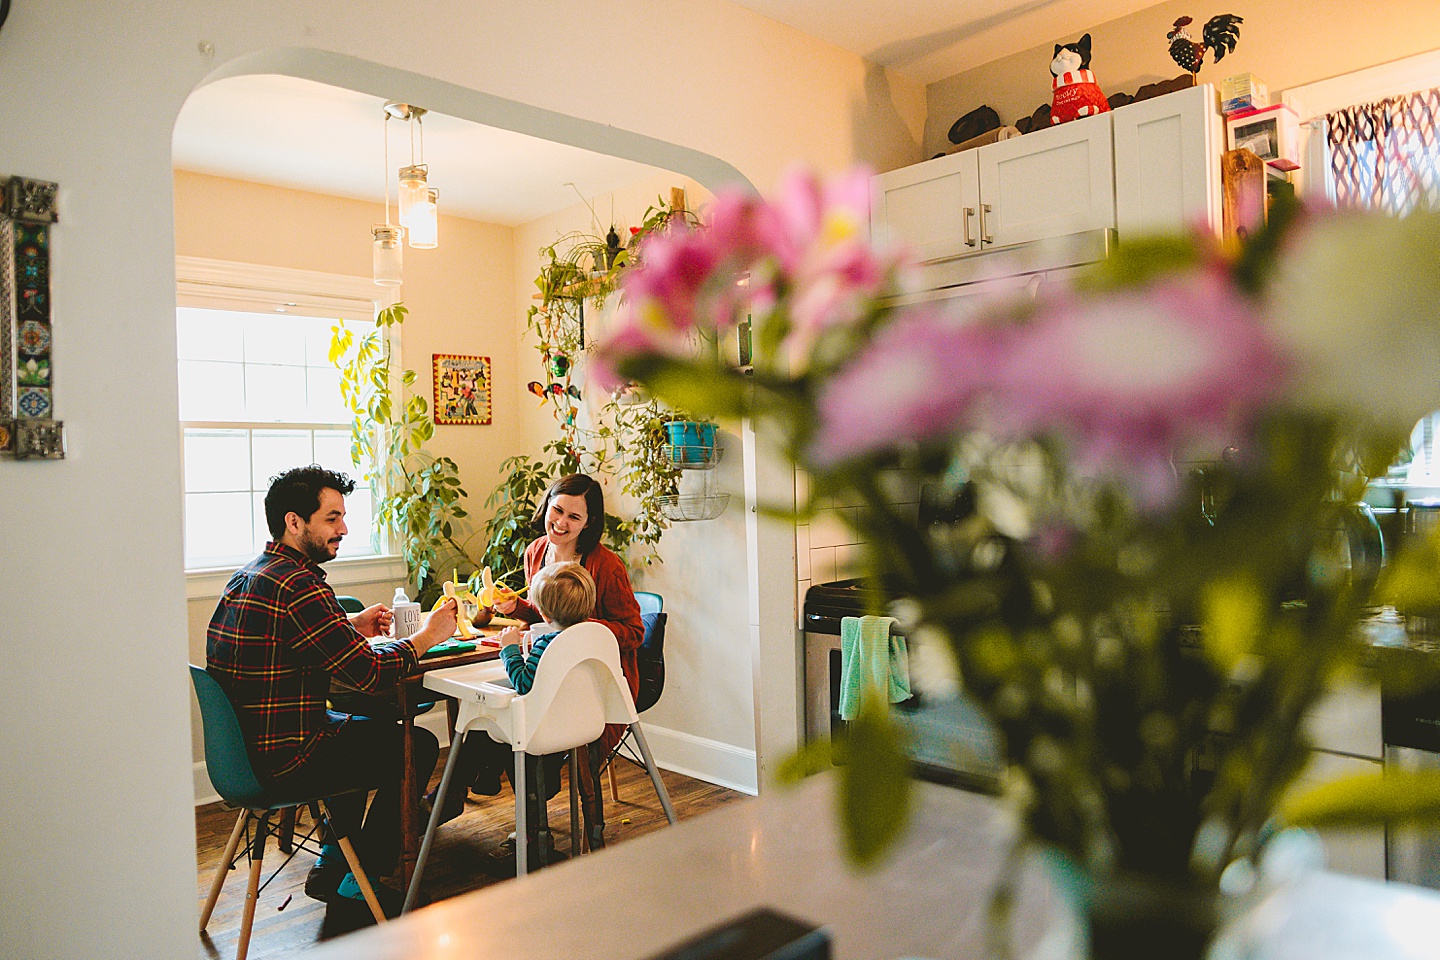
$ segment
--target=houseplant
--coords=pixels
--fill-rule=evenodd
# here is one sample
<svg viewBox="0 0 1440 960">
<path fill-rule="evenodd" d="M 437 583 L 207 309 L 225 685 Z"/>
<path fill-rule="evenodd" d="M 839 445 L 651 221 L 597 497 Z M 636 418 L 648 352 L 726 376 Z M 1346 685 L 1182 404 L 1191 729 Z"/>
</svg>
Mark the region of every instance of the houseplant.
<svg viewBox="0 0 1440 960">
<path fill-rule="evenodd" d="M 484 530 L 486 548 L 481 562 L 495 571 L 521 571 L 525 547 L 537 533 L 529 522 L 540 497 L 553 479 L 575 472 L 614 476 L 633 509 L 606 513 L 604 540 L 634 568 L 660 559 L 653 549 L 669 523 L 662 509 L 664 498 L 676 495 L 679 469 L 663 452 L 668 440 L 664 425 L 686 417 L 663 407 L 657 400 L 613 392 L 590 397 L 596 408 L 594 422 L 588 425 L 580 418 L 581 389 L 575 378 L 578 359 L 587 353 L 583 321 L 586 302 L 601 309 L 635 259 L 644 239 L 672 222 L 694 223 L 694 216 L 675 202 L 657 198 L 623 246 L 614 227 L 604 237 L 582 232 L 568 233 L 540 250 L 541 266 L 535 281 L 538 303 L 528 308 L 527 325 L 541 358 L 542 379 L 532 385 L 556 415 L 557 436 L 545 444 L 539 456 L 519 455 L 502 463 L 500 481 L 485 502 L 492 515 Z"/>
<path fill-rule="evenodd" d="M 351 457 L 376 494 L 376 524 L 397 537 L 407 568 L 407 579 L 427 600 L 439 592 L 431 571 L 447 569 L 467 557 L 463 543 L 457 538 L 458 522 L 468 515 L 459 500 L 465 496 L 454 460 L 428 452 L 424 444 L 433 437 L 434 423 L 423 395 L 405 395 L 395 387 L 411 387 L 417 378 L 413 370 L 405 370 L 396 376 L 392 368 L 388 331 L 403 324 L 408 312 L 403 303 L 396 303 L 378 312 L 374 329 L 358 339 L 342 324 L 333 327 L 329 361 L 339 368 L 342 399 L 352 414 Z"/>
<path fill-rule="evenodd" d="M 1001 732 L 1007 763 L 1004 797 L 1023 826 L 1016 853 L 1039 846 L 1068 875 L 1090 918 L 1094 956 L 1127 956 L 1144 941 L 1157 957 L 1199 957 L 1221 917 L 1218 890 L 1231 865 L 1254 863 L 1276 825 L 1434 813 L 1438 784 L 1425 776 L 1333 784 L 1303 798 L 1286 794 L 1308 756 L 1304 715 L 1331 683 L 1367 656 L 1355 624 L 1381 598 L 1417 610 L 1437 607 L 1440 559 L 1432 543 L 1398 556 L 1381 577 L 1350 567 L 1341 531 L 1368 478 L 1385 473 L 1416 419 L 1440 405 L 1433 367 L 1440 357 L 1440 215 L 1402 220 L 1277 209 L 1270 229 L 1236 251 L 1195 236 L 1131 242 L 1083 282 L 1030 299 L 969 302 L 958 310 L 892 304 L 908 283 L 905 254 L 865 242 L 869 184 L 863 171 L 827 185 L 797 172 L 771 202 L 738 192 L 718 196 L 702 229 L 659 233 L 642 249 L 643 265 L 625 278 L 623 317 L 599 353 L 602 377 L 637 380 L 671 403 L 714 416 L 754 416 L 809 474 L 811 495 L 863 504 L 848 514 L 863 542 L 869 579 L 901 599 L 893 608 L 911 641 L 944 645 L 968 690 Z M 902 827 L 909 793 L 902 750 L 882 697 L 869 695 L 848 732 L 839 794 L 852 853 L 873 863 Z M 887 469 L 953 492 L 967 485 L 978 508 L 959 522 L 925 527 L 887 498 L 881 478 Z M 757 332 L 752 375 L 721 363 L 711 344 L 749 314 Z"/>
</svg>

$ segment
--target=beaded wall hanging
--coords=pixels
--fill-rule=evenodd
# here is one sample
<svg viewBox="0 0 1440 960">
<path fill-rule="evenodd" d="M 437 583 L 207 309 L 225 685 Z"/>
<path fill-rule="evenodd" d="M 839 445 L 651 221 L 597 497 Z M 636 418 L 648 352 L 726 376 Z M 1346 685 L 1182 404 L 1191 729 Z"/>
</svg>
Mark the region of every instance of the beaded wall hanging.
<svg viewBox="0 0 1440 960">
<path fill-rule="evenodd" d="M 19 458 L 63 458 L 62 426 L 54 417 L 52 346 L 53 338 L 50 290 L 50 224 L 56 222 L 57 183 L 12 177 L 5 183 L 0 228 L 0 451 Z"/>
</svg>

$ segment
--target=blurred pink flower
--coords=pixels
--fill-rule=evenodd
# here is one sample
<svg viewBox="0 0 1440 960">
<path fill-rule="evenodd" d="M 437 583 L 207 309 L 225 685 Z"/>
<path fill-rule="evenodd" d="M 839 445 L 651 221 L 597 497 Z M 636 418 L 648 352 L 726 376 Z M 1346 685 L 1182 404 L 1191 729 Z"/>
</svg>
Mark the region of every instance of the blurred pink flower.
<svg viewBox="0 0 1440 960">
<path fill-rule="evenodd" d="M 945 436 L 965 423 L 974 401 L 990 387 L 1002 346 L 996 330 L 969 323 L 969 316 L 946 313 L 928 305 L 912 308 L 886 328 L 855 359 L 827 381 L 816 400 L 818 423 L 808 451 L 812 465 L 825 468 L 851 458 Z"/>
<path fill-rule="evenodd" d="M 1278 395 L 1284 386 L 1285 367 L 1253 304 L 1236 291 L 1220 271 L 1208 270 L 1164 280 L 1145 288 L 1113 291 L 1093 300 L 1066 295 L 1044 304 L 1032 321 L 1015 329 L 1015 339 L 998 372 L 994 410 L 1000 424 L 1021 436 L 1055 435 L 1069 444 L 1078 470 L 1107 475 L 1128 485 L 1143 505 L 1163 505 L 1174 488 L 1171 452 L 1198 442 L 1224 441 L 1244 429 L 1260 406 Z"/>
<path fill-rule="evenodd" d="M 722 190 L 708 207 L 706 227 L 698 230 L 672 229 L 650 236 L 641 247 L 638 267 L 624 278 L 620 330 L 629 332 L 612 348 L 615 358 L 634 350 L 671 353 L 683 339 L 667 335 L 678 331 L 730 329 L 750 309 L 755 322 L 788 322 L 780 359 L 797 372 L 805 369 L 816 341 L 828 330 L 856 323 L 892 285 L 901 257 L 889 251 L 876 252 L 866 240 L 869 215 L 870 173 L 860 168 L 827 183 L 799 167 L 786 174 L 773 200 L 767 201 L 739 189 Z M 748 273 L 749 287 L 735 282 Z"/>
</svg>

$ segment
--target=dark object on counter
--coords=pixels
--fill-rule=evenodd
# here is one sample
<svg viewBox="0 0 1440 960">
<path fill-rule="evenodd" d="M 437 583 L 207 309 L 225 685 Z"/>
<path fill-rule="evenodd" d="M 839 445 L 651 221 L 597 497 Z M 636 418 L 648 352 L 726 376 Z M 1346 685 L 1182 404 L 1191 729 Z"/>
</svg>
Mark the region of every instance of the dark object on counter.
<svg viewBox="0 0 1440 960">
<path fill-rule="evenodd" d="M 822 930 L 812 925 L 766 908 L 759 908 L 734 920 L 706 931 L 663 953 L 654 955 L 647 960 L 831 960 L 830 937 Z"/>
<path fill-rule="evenodd" d="M 1385 688 L 1382 692 L 1382 719 L 1383 741 L 1388 745 L 1440 753 L 1440 690 L 1430 690 L 1400 694 Z"/>
<path fill-rule="evenodd" d="M 996 111 L 985 104 L 961 116 L 949 129 L 948 138 L 952 144 L 959 144 L 1002 126 Z"/>
<path fill-rule="evenodd" d="M 1025 134 L 1052 126 L 1050 119 L 1051 105 L 1046 103 L 1037 108 L 1031 116 L 1017 120 L 1014 125 L 1021 133 Z"/>
</svg>

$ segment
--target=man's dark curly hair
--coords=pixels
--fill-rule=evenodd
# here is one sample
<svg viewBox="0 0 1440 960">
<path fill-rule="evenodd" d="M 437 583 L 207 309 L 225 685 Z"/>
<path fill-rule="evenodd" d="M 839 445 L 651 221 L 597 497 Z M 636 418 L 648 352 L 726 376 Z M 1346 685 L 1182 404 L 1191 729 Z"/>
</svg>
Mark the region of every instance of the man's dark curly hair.
<svg viewBox="0 0 1440 960">
<path fill-rule="evenodd" d="M 328 488 L 335 490 L 343 495 L 348 495 L 355 489 L 355 482 L 343 473 L 328 470 L 312 463 L 308 466 L 293 468 L 272 477 L 264 503 L 268 528 L 274 541 L 279 542 L 285 533 L 285 517 L 291 511 L 308 521 L 319 509 L 320 490 Z"/>
</svg>

